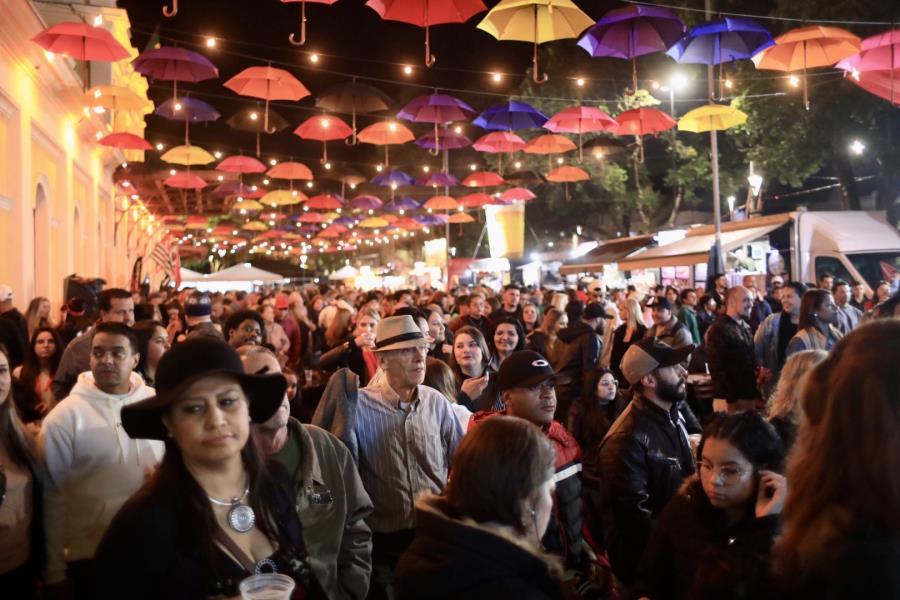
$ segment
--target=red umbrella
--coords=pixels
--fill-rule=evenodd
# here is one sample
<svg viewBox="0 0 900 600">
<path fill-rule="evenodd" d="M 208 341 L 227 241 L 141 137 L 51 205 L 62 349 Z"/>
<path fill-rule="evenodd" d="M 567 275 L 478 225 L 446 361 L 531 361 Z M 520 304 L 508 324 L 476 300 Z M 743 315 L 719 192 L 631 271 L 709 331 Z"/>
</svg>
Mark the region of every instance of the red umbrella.
<svg viewBox="0 0 900 600">
<path fill-rule="evenodd" d="M 502 153 L 510 153 L 524 149 L 526 142 L 520 136 L 508 131 L 496 131 L 484 135 L 479 138 L 473 143 L 473 147 L 477 150 L 483 152 L 500 154 L 498 169 L 502 175 L 503 170 L 502 163 Z"/>
<path fill-rule="evenodd" d="M 583 160 L 583 150 L 582 146 L 583 134 L 604 131 L 615 131 L 617 127 L 616 121 L 609 115 L 598 108 L 587 106 L 577 106 L 560 111 L 554 115 L 544 124 L 544 128 L 554 133 L 578 133 L 579 162 Z"/>
<path fill-rule="evenodd" d="M 321 161 L 324 164 L 327 160 L 327 141 L 332 140 L 344 139 L 353 134 L 353 130 L 349 125 L 339 118 L 332 115 L 319 115 L 310 118 L 303 122 L 295 129 L 293 133 L 301 138 L 322 141 L 324 149 Z"/>
<path fill-rule="evenodd" d="M 170 187 L 184 189 L 201 189 L 207 186 L 206 180 L 196 175 L 186 172 L 181 172 L 169 177 L 165 179 L 163 183 Z"/>
<path fill-rule="evenodd" d="M 248 67 L 226 82 L 224 86 L 241 95 L 259 98 L 265 100 L 264 129 L 270 133 L 268 125 L 269 100 L 287 100 L 296 101 L 310 95 L 309 91 L 303 84 L 287 71 L 269 66 L 258 66 L 256 67 Z"/>
<path fill-rule="evenodd" d="M 309 209 L 330 210 L 339 209 L 343 207 L 344 203 L 339 197 L 331 194 L 315 195 L 307 201 L 306 205 Z"/>
<path fill-rule="evenodd" d="M 403 22 L 425 28 L 425 65 L 431 67 L 436 60 L 430 51 L 430 26 L 448 23 L 463 23 L 474 15 L 488 9 L 480 0 L 368 0 L 366 5 L 374 10 L 385 20 L 391 20 Z"/>
<path fill-rule="evenodd" d="M 36 43 L 49 52 L 66 55 L 80 61 L 117 61 L 128 57 L 129 53 L 113 36 L 108 30 L 100 27 L 95 27 L 82 22 L 62 22 L 46 29 L 31 39 Z"/>
<path fill-rule="evenodd" d="M 142 150 L 148 150 L 152 149 L 152 145 L 143 138 L 130 133 L 120 132 L 122 133 L 114 133 L 104 136 L 99 142 L 101 145 L 123 149 Z"/>
<path fill-rule="evenodd" d="M 500 194 L 499 199 L 505 202 L 521 201 L 524 202 L 532 200 L 536 198 L 536 195 L 526 188 L 520 187 L 515 187 L 506 190 Z"/>
<path fill-rule="evenodd" d="M 616 135 L 634 135 L 637 139 L 640 149 L 640 161 L 643 162 L 643 146 L 641 136 L 648 134 L 657 133 L 674 128 L 677 124 L 675 120 L 665 112 L 651 108 L 638 108 L 621 113 L 616 119 L 617 127 L 615 131 Z"/>
<path fill-rule="evenodd" d="M 482 171 L 480 172 L 473 173 L 462 181 L 462 184 L 469 187 L 485 187 L 501 185 L 507 182 L 501 176 L 495 173 L 486 171 Z"/>
<path fill-rule="evenodd" d="M 479 192 L 466 195 L 458 199 L 459 205 L 466 208 L 479 208 L 491 204 L 496 203 L 496 200 L 491 196 L 485 193 Z"/>
<path fill-rule="evenodd" d="M 289 40 L 292 45 L 299 46 L 305 44 L 306 38 L 306 3 L 309 2 L 319 3 L 329 5 L 333 4 L 337 0 L 281 0 L 282 3 L 295 3 L 299 2 L 301 5 L 301 28 L 299 41 L 296 40 L 293 32 L 289 36 Z"/>
<path fill-rule="evenodd" d="M 198 53 L 183 48 L 163 46 L 143 52 L 132 63 L 135 70 L 149 78 L 169 81 L 173 81 L 173 97 L 177 99 L 177 81 L 184 81 L 193 83 L 218 77 L 218 69 L 207 59 Z"/>
<path fill-rule="evenodd" d="M 246 174 L 247 173 L 264 173 L 267 169 L 261 162 L 251 157 L 238 155 L 236 156 L 230 156 L 221 161 L 216 168 L 216 170 L 232 173 Z"/>
</svg>

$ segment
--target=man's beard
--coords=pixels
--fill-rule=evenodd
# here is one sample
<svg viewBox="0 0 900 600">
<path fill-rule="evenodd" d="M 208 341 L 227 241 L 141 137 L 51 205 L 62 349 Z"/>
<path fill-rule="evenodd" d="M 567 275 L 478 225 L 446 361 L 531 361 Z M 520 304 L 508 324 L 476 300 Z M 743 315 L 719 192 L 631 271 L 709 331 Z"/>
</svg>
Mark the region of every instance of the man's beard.
<svg viewBox="0 0 900 600">
<path fill-rule="evenodd" d="M 657 395 L 662 401 L 674 404 L 686 399 L 686 387 L 683 380 L 680 379 L 673 383 L 659 381 L 657 385 L 656 389 Z"/>
</svg>

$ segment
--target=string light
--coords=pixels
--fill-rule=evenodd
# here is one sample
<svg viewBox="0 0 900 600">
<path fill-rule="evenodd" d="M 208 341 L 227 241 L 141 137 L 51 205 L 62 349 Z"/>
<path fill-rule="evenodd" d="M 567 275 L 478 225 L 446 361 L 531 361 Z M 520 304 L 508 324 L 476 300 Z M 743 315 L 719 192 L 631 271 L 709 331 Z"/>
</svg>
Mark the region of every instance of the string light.
<svg viewBox="0 0 900 600">
<path fill-rule="evenodd" d="M 102 25 L 103 23 L 103 19 L 102 15 L 99 14 L 94 17 L 92 22 L 94 27 L 98 27 Z"/>
<path fill-rule="evenodd" d="M 496 83 L 497 83 L 501 82 L 503 78 L 501 73 L 495 72 L 491 75 L 492 80 Z"/>
<path fill-rule="evenodd" d="M 310 53 L 308 58 L 311 63 L 316 64 L 320 61 L 320 57 L 318 53 Z"/>
<path fill-rule="evenodd" d="M 218 181 L 220 182 L 224 181 L 224 176 L 222 175 L 218 175 L 217 178 Z"/>
<path fill-rule="evenodd" d="M 177 175 L 176 174 L 176 170 L 171 168 L 169 172 L 171 176 Z"/>
<path fill-rule="evenodd" d="M 254 111 L 249 114 L 250 119 L 253 121 L 259 120 L 258 119 L 258 113 Z"/>
<path fill-rule="evenodd" d="M 278 164 L 278 162 L 276 159 L 272 158 L 271 160 L 270 158 L 269 164 L 272 166 L 274 166 Z"/>
<path fill-rule="evenodd" d="M 222 157 L 222 152 L 217 150 L 213 154 L 216 159 L 221 159 Z"/>
<path fill-rule="evenodd" d="M 330 162 L 326 162 L 325 164 L 324 162 L 324 167 L 326 170 L 330 170 L 332 168 L 332 164 Z"/>
<path fill-rule="evenodd" d="M 578 77 L 576 80 L 576 85 L 580 87 L 583 87 L 585 84 L 585 79 L 581 77 Z"/>
<path fill-rule="evenodd" d="M 731 89 L 733 88 L 733 81 L 730 79 L 725 79 L 724 84 L 725 88 L 730 90 Z"/>
<path fill-rule="evenodd" d="M 156 147 L 157 151 L 161 151 L 165 148 L 164 144 L 160 143 L 157 143 L 155 147 Z"/>
<path fill-rule="evenodd" d="M 413 70 L 411 66 L 409 65 L 404 65 L 403 68 L 403 73 L 408 76 L 412 74 Z"/>
<path fill-rule="evenodd" d="M 474 172 L 475 171 L 477 170 L 477 164 L 473 163 L 471 164 L 470 165 L 470 170 Z"/>
<path fill-rule="evenodd" d="M 217 44 L 217 41 L 215 37 L 206 37 L 205 43 L 207 48 L 215 48 Z"/>
<path fill-rule="evenodd" d="M 799 87 L 800 83 L 800 81 L 798 77 L 794 75 L 791 75 L 788 80 L 790 85 L 795 88 Z"/>
</svg>

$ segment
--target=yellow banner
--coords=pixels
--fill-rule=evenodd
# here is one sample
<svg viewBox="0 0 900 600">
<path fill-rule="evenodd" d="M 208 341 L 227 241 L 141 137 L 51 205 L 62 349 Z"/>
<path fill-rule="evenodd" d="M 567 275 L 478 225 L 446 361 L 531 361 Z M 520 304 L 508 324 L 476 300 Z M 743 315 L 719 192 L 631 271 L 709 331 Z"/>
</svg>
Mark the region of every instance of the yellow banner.
<svg viewBox="0 0 900 600">
<path fill-rule="evenodd" d="M 505 257 L 512 259 L 521 258 L 524 254 L 524 216 L 525 208 L 523 204 L 515 204 L 506 206 L 490 205 L 485 206 L 491 258 L 498 258 Z"/>
</svg>

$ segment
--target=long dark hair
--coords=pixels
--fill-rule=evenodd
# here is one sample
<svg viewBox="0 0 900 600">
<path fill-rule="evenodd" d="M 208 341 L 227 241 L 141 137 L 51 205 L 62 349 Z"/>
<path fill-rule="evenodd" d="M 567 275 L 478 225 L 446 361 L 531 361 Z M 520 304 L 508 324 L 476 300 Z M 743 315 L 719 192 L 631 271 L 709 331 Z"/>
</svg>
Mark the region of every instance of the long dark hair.
<svg viewBox="0 0 900 600">
<path fill-rule="evenodd" d="M 798 328 L 800 330 L 816 327 L 817 321 L 816 316 L 820 308 L 827 298 L 831 296 L 831 292 L 821 289 L 810 289 L 802 297 L 799 317 Z"/>
<path fill-rule="evenodd" d="M 141 492 L 156 493 L 164 497 L 171 498 L 175 505 L 179 528 L 189 544 L 201 554 L 210 570 L 220 578 L 224 577 L 216 541 L 220 530 L 207 495 L 185 466 L 180 448 L 173 439 L 166 439 L 165 444 L 165 454 L 155 474 Z M 269 473 L 262 455 L 258 449 L 251 427 L 250 436 L 241 452 L 241 457 L 249 479 L 249 490 L 247 502 L 257 517 L 254 525 L 271 541 L 277 542 L 277 548 L 288 548 L 292 543 L 280 529 L 272 509 L 272 499 L 287 492 Z"/>
<path fill-rule="evenodd" d="M 489 338 L 488 342 L 491 350 L 494 355 L 499 355 L 495 346 L 494 339 L 496 332 L 500 325 L 504 324 L 513 326 L 516 331 L 518 340 L 516 346 L 513 351 L 525 350 L 525 332 L 521 322 L 517 318 L 505 316 L 492 322 L 489 332 Z"/>
<path fill-rule="evenodd" d="M 38 459 L 34 447 L 25 431 L 14 405 L 13 386 L 10 386 L 7 399 L 0 406 L 0 442 L 13 461 L 19 466 L 31 470 L 32 474 L 37 473 Z M 9 352 L 4 345 L 0 343 L 0 353 L 7 359 L 8 367 L 11 371 L 12 367 L 9 358 Z"/>
<path fill-rule="evenodd" d="M 756 410 L 733 413 L 717 413 L 706 426 L 697 449 L 697 461 L 702 460 L 702 451 L 707 440 L 712 438 L 726 441 L 739 451 L 747 461 L 751 463 L 756 470 L 768 470 L 780 473 L 784 470 L 785 449 L 780 437 L 772 425 L 767 422 Z"/>
<path fill-rule="evenodd" d="M 146 380 L 146 371 L 148 360 L 148 354 L 149 344 L 157 327 L 166 329 L 165 325 L 159 321 L 147 319 L 138 321 L 132 328 L 137 337 L 138 342 L 137 349 L 140 355 L 138 364 L 135 371 L 142 375 Z"/>
<path fill-rule="evenodd" d="M 591 395 L 586 399 L 579 399 L 576 412 L 571 424 L 571 432 L 585 452 L 597 449 L 611 426 L 616 417 L 616 408 L 618 397 L 607 403 L 601 404 L 597 395 L 597 387 L 602 376 L 606 374 L 615 375 L 610 369 L 599 367 L 586 373 L 586 387 L 590 385 Z"/>
<path fill-rule="evenodd" d="M 51 334 L 55 344 L 55 353 L 48 359 L 49 367 L 49 372 L 51 379 L 55 374 L 64 350 L 64 345 L 57 331 L 51 327 L 43 326 L 36 328 L 31 338 L 18 380 L 22 386 L 27 398 L 31 399 L 34 394 L 35 382 L 40 374 L 41 368 L 40 360 L 35 350 L 35 346 L 38 336 L 42 333 L 47 332 Z"/>
<path fill-rule="evenodd" d="M 470 336 L 480 348 L 483 354 L 482 361 L 482 375 L 489 366 L 491 361 L 491 351 L 482 333 L 478 328 L 471 326 L 463 326 L 454 333 L 454 340 L 458 340 L 460 335 L 464 334 Z M 455 347 L 449 358 L 449 363 L 460 383 L 467 378 L 462 372 L 460 367 L 455 358 Z"/>
</svg>

